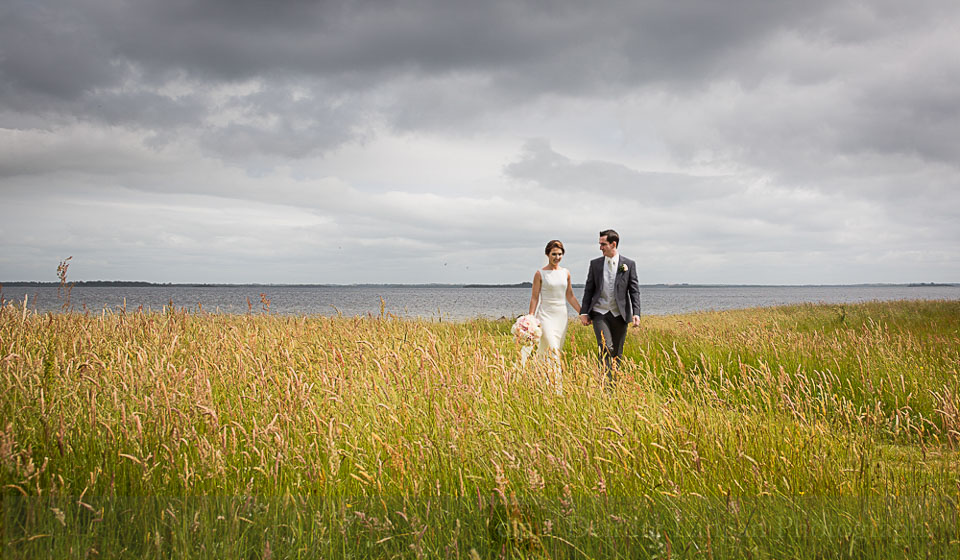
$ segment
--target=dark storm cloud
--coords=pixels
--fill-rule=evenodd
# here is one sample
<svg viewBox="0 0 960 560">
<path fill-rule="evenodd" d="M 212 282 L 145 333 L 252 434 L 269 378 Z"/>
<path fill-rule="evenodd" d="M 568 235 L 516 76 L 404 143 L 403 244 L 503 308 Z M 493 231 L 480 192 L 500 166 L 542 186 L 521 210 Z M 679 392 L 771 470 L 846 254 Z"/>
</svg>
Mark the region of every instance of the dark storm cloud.
<svg viewBox="0 0 960 560">
<path fill-rule="evenodd" d="M 507 78 L 533 92 L 601 85 L 599 81 L 633 84 L 658 81 L 701 79 L 723 69 L 710 67 L 780 28 L 817 20 L 816 13 L 832 3 L 740 0 L 724 2 L 600 2 L 589 6 L 576 2 L 456 2 L 442 1 L 396 2 L 175 2 L 132 1 L 118 5 L 94 5 L 103 33 L 120 54 L 159 72 L 178 67 L 203 76 L 233 79 L 290 72 L 319 76 L 414 72 L 429 74 L 451 72 L 492 72 L 503 80 L 502 87 L 510 87 Z"/>
<path fill-rule="evenodd" d="M 394 2 L 218 1 L 76 0 L 68 2 L 15 2 L 6 9 L 2 38 L 4 80 L 15 92 L 44 94 L 68 100 L 131 78 L 130 69 L 140 70 L 139 80 L 160 82 L 182 72 L 197 80 L 229 81 L 297 75 L 335 82 L 347 90 L 365 87 L 396 74 L 484 73 L 492 77 L 492 87 L 530 95 L 560 91 L 575 92 L 662 81 L 698 81 L 722 73 L 732 57 L 772 31 L 818 11 L 815 3 L 749 1 L 684 3 L 666 2 L 608 2 L 597 5 L 557 2 Z"/>
<path fill-rule="evenodd" d="M 147 128 L 163 136 L 162 129 L 202 124 L 202 144 L 244 157 L 257 150 L 295 158 L 313 154 L 353 139 L 375 119 L 406 130 L 473 122 L 498 108 L 528 105 L 545 96 L 617 95 L 647 90 L 694 94 L 714 82 L 733 81 L 747 90 L 762 88 L 771 75 L 796 83 L 846 80 L 848 68 L 833 66 L 830 51 L 770 54 L 769 44 L 785 34 L 809 43 L 843 48 L 869 45 L 889 35 L 921 32 L 950 10 L 951 3 L 929 0 L 905 6 L 898 2 L 771 1 L 767 0 L 612 2 L 592 3 L 503 0 L 498 2 L 384 1 L 112 0 L 10 1 L 0 16 L 0 109 Z M 935 59 L 859 82 L 856 78 L 841 100 L 851 111 L 814 114 L 802 107 L 778 109 L 774 119 L 750 128 L 719 121 L 723 141 L 763 162 L 767 142 L 757 143 L 758 134 L 790 134 L 792 139 L 809 139 L 837 151 L 911 152 L 948 162 L 957 159 L 957 144 L 945 140 L 958 123 L 958 67 Z M 204 123 L 203 117 L 224 111 L 224 103 L 209 97 L 211 88 L 248 81 L 258 82 L 260 98 L 233 99 L 225 103 L 269 122 Z M 191 95 L 157 94 L 157 90 L 181 79 L 194 85 Z M 314 91 L 313 98 L 294 103 L 284 101 L 296 87 Z M 365 98 L 363 106 L 342 107 L 341 100 Z M 779 121 L 802 114 L 793 131 Z M 849 64 L 867 64 L 880 61 L 856 59 Z"/>
<path fill-rule="evenodd" d="M 39 104 L 45 101 L 74 99 L 93 88 L 113 83 L 123 75 L 110 65 L 115 56 L 108 41 L 104 41 L 100 33 L 101 22 L 88 20 L 82 10 L 73 9 L 83 3 L 36 2 L 17 0 L 9 0 L 0 7 L 0 93 L 4 104 L 23 101 L 17 97 L 24 94 L 39 97 L 34 102 Z"/>
</svg>

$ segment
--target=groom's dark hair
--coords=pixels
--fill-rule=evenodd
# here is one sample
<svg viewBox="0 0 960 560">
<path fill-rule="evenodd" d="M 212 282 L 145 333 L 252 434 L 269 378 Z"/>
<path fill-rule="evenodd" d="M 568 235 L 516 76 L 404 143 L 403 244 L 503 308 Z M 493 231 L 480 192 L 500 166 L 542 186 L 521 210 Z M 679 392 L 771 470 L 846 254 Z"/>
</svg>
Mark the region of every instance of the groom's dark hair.
<svg viewBox="0 0 960 560">
<path fill-rule="evenodd" d="M 614 243 L 618 248 L 620 239 L 618 234 L 615 230 L 610 229 L 604 230 L 600 232 L 599 237 L 606 237 L 608 243 Z"/>
</svg>

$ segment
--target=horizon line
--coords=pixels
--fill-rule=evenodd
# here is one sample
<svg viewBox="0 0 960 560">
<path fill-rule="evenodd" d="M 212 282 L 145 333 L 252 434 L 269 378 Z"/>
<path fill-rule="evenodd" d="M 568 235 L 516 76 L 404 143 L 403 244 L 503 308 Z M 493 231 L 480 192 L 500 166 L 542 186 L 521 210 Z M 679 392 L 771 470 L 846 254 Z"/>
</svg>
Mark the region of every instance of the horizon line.
<svg viewBox="0 0 960 560">
<path fill-rule="evenodd" d="M 533 284 L 528 281 L 512 283 L 445 283 L 431 282 L 409 283 L 386 282 L 380 283 L 270 283 L 248 282 L 234 283 L 212 282 L 161 282 L 118 280 L 80 280 L 65 282 L 66 286 L 113 287 L 452 287 L 489 288 L 529 287 Z M 659 282 L 655 283 L 641 283 L 639 286 L 656 287 L 848 287 L 883 286 L 925 287 L 951 287 L 960 286 L 960 282 L 871 282 L 787 284 L 765 283 L 754 284 L 746 283 L 696 283 L 682 282 L 678 283 Z M 63 283 L 55 281 L 0 281 L 0 286 L 21 287 L 58 287 Z M 583 286 L 583 283 L 573 283 L 574 286 Z"/>
</svg>

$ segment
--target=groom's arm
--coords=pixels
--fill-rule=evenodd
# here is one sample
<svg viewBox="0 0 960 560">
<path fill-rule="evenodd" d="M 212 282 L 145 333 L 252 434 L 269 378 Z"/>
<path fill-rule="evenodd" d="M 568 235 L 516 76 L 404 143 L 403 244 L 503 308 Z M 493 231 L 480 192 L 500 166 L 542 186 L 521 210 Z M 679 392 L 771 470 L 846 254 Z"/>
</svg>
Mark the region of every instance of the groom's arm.
<svg viewBox="0 0 960 560">
<path fill-rule="evenodd" d="M 641 303 L 638 276 L 635 261 L 632 261 L 629 267 L 629 274 L 627 287 L 632 308 L 631 312 L 632 318 L 632 323 L 639 326 L 639 320 L 641 313 Z"/>
<path fill-rule="evenodd" d="M 593 308 L 593 300 L 596 289 L 596 281 L 594 277 L 592 262 L 588 268 L 588 273 L 584 288 L 583 296 L 581 300 L 581 314 L 580 316 L 582 325 L 590 325 L 589 311 Z"/>
</svg>

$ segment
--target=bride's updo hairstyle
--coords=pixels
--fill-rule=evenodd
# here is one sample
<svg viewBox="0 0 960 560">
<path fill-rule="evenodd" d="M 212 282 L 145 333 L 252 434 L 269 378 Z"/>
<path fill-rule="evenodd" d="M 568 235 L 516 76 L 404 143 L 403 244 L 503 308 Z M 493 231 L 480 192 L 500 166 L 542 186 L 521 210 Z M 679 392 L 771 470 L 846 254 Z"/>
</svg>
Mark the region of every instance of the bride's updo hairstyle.
<svg viewBox="0 0 960 560">
<path fill-rule="evenodd" d="M 546 246 L 545 251 L 545 255 L 549 255 L 554 248 L 560 248 L 561 252 L 565 254 L 565 249 L 562 242 L 558 240 L 550 240 Z"/>
</svg>

